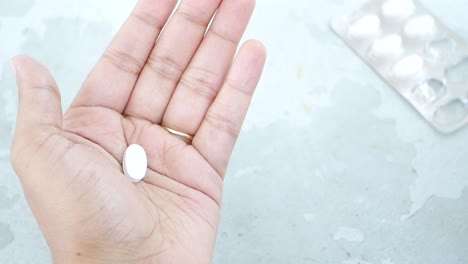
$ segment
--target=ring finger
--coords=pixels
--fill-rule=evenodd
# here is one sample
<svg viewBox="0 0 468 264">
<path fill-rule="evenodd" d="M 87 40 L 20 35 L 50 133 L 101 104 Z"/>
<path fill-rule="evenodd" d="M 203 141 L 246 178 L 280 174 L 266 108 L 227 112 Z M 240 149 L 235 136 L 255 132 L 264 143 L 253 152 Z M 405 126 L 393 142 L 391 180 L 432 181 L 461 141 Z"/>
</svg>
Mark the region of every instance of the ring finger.
<svg viewBox="0 0 468 264">
<path fill-rule="evenodd" d="M 221 5 L 211 27 L 192 61 L 183 75 L 172 97 L 165 114 L 164 115 L 162 125 L 190 135 L 194 135 L 200 126 L 207 111 L 217 95 L 231 66 L 237 47 L 251 17 L 255 4 L 255 0 L 224 0 Z"/>
</svg>

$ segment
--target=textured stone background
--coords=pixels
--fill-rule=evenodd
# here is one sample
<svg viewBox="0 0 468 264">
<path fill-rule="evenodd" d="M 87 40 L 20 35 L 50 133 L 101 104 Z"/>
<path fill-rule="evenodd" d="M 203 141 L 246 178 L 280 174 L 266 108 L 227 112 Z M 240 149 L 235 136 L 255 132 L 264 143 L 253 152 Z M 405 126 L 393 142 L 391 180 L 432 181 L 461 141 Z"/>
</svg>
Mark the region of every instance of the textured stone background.
<svg viewBox="0 0 468 264">
<path fill-rule="evenodd" d="M 449 136 L 441 136 L 425 123 L 418 114 L 381 80 L 329 30 L 329 21 L 332 16 L 357 4 L 362 0 L 258 0 L 256 13 L 245 38 L 259 38 L 265 42 L 270 53 L 264 75 L 233 158 L 226 184 L 222 222 L 214 262 L 219 264 L 260 263 L 427 264 L 468 264 L 468 128 Z M 64 107 L 70 104 L 82 81 L 134 5 L 135 0 L 0 0 L 0 110 L 0 231 L 0 264 L 50 263 L 49 252 L 25 201 L 18 181 L 9 163 L 9 147 L 16 114 L 16 89 L 9 65 L 9 58 L 18 53 L 32 55 L 51 68 L 62 90 Z M 468 39 L 467 0 L 436 1 L 424 0 L 425 4 L 453 29 Z"/>
</svg>

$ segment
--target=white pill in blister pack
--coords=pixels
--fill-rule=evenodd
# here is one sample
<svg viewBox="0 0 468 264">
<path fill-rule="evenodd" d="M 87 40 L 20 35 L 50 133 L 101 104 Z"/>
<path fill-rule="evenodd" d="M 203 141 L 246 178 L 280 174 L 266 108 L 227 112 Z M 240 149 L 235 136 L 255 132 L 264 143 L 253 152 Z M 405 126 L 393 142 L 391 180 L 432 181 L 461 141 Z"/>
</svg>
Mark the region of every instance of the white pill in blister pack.
<svg viewBox="0 0 468 264">
<path fill-rule="evenodd" d="M 414 18 L 408 21 L 404 27 L 404 31 L 407 38 L 415 40 L 426 40 L 432 38 L 436 32 L 436 23 L 434 17 L 427 15 L 423 15 Z"/>
<path fill-rule="evenodd" d="M 131 144 L 126 150 L 124 154 L 123 161 L 123 169 L 125 174 L 132 182 L 136 183 L 140 181 L 145 177 L 147 170 L 147 156 L 145 151 L 142 146 L 135 144 Z"/>
<path fill-rule="evenodd" d="M 413 1 L 411 0 L 388 0 L 384 2 L 383 3 L 381 9 L 381 10 L 383 17 L 393 22 L 397 21 L 398 22 L 403 20 L 410 16 L 414 13 L 415 9 L 415 5 Z"/>
<path fill-rule="evenodd" d="M 416 54 L 412 54 L 405 57 L 399 61 L 394 65 L 392 69 L 392 73 L 393 77 L 400 81 L 415 80 L 419 79 L 423 73 L 424 67 L 424 61 L 422 57 Z"/>
<path fill-rule="evenodd" d="M 423 117 L 437 129 L 444 133 L 452 133 L 468 123 L 468 43 L 448 28 L 437 18 L 417 1 L 413 0 L 371 0 L 358 9 L 346 15 L 337 17 L 332 20 L 332 27 L 337 34 L 381 76 L 386 81 L 421 113 Z"/>
<path fill-rule="evenodd" d="M 365 40 L 376 36 L 380 33 L 379 32 L 381 24 L 379 17 L 374 15 L 368 15 L 362 17 L 355 21 L 353 23 L 349 28 L 349 33 L 350 37 L 356 40 Z"/>
<path fill-rule="evenodd" d="M 392 34 L 387 36 L 380 38 L 374 41 L 370 50 L 370 56 L 375 60 L 386 60 L 393 59 L 399 56 L 402 52 L 402 38 L 396 34 Z"/>
</svg>

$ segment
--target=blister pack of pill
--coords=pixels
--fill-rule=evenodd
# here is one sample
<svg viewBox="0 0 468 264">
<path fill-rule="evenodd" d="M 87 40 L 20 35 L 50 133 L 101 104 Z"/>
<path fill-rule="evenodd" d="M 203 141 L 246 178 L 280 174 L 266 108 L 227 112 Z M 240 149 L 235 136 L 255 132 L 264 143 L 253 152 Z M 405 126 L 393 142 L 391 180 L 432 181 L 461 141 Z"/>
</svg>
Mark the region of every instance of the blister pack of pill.
<svg viewBox="0 0 468 264">
<path fill-rule="evenodd" d="M 332 21 L 332 27 L 336 33 L 401 95 L 417 109 L 425 119 L 441 132 L 446 133 L 454 132 L 468 123 L 468 42 L 448 28 L 419 2 L 412 0 L 372 0 L 346 15 L 336 17 Z"/>
</svg>

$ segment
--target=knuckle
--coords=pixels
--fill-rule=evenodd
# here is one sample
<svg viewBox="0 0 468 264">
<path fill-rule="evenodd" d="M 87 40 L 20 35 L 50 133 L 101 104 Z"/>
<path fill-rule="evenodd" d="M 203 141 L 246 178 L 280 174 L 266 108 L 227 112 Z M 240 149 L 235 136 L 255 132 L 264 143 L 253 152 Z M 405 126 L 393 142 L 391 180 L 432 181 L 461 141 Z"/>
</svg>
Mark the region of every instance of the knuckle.
<svg viewBox="0 0 468 264">
<path fill-rule="evenodd" d="M 31 87 L 33 91 L 34 90 L 39 91 L 46 93 L 49 93 L 58 98 L 62 97 L 61 96 L 60 93 L 57 88 L 53 85 L 49 84 L 46 85 L 36 86 Z"/>
<path fill-rule="evenodd" d="M 44 82 L 44 83 L 31 86 L 24 89 L 20 89 L 19 92 L 19 97 L 21 98 L 24 96 L 43 96 L 48 97 L 52 96 L 57 98 L 60 99 L 61 97 L 60 93 L 57 88 L 55 84 L 52 84 Z"/>
<path fill-rule="evenodd" d="M 163 22 L 163 21 L 150 13 L 146 12 L 133 12 L 131 15 L 134 19 L 151 28 L 155 28 L 159 30 L 161 30 Z"/>
<path fill-rule="evenodd" d="M 210 33 L 214 36 L 234 46 L 236 46 L 238 45 L 238 41 L 234 38 L 230 36 L 229 35 L 227 32 L 224 32 L 214 28 L 210 28 L 212 29 L 209 29 L 209 33 Z"/>
<path fill-rule="evenodd" d="M 218 92 L 220 84 L 217 75 L 209 71 L 200 69 L 196 69 L 192 68 L 187 75 L 182 78 L 180 85 L 209 100 L 214 100 Z"/>
<path fill-rule="evenodd" d="M 234 119 L 228 115 L 223 115 L 216 113 L 212 111 L 208 111 L 205 117 L 205 120 L 213 127 L 226 134 L 232 138 L 237 138 L 239 134 L 239 132 L 237 128 L 236 123 Z"/>
<path fill-rule="evenodd" d="M 205 27 L 208 22 L 206 21 L 209 16 L 207 13 L 199 9 L 194 7 L 189 8 L 185 7 L 187 8 L 177 10 L 177 14 L 190 23 L 194 25 L 196 25 L 200 27 Z"/>
<path fill-rule="evenodd" d="M 143 66 L 134 56 L 127 52 L 119 50 L 112 49 L 108 49 L 104 54 L 102 59 L 106 60 L 118 69 L 124 72 L 135 76 L 139 76 Z"/>
<path fill-rule="evenodd" d="M 253 91 L 250 91 L 245 88 L 246 86 L 246 85 L 239 81 L 238 81 L 231 79 L 226 79 L 225 84 L 226 87 L 234 91 L 242 94 L 248 97 L 252 97 L 253 95 Z"/>
<path fill-rule="evenodd" d="M 165 79 L 177 82 L 184 71 L 184 67 L 178 64 L 172 57 L 168 56 L 153 55 L 147 60 L 147 65 L 151 70 Z"/>
</svg>

